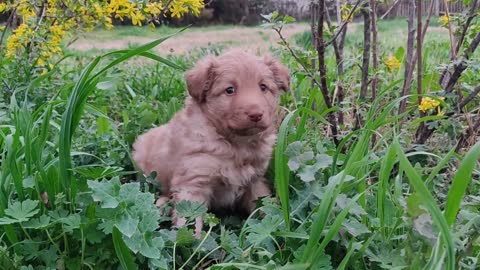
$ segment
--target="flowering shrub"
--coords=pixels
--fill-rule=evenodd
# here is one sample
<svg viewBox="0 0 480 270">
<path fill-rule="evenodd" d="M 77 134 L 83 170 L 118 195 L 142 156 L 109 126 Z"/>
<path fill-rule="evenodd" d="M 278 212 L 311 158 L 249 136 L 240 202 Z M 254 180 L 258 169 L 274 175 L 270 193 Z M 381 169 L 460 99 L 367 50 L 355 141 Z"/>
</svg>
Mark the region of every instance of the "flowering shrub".
<svg viewBox="0 0 480 270">
<path fill-rule="evenodd" d="M 200 11 L 204 6 L 204 0 L 175 0 L 171 1 L 163 0 L 152 1 L 134 0 L 85 1 L 65 0 L 41 0 L 37 1 L 19 0 L 11 0 L 0 4 L 0 13 L 12 12 L 17 14 L 21 22 L 8 38 L 6 44 L 5 57 L 11 59 L 25 53 L 35 66 L 43 67 L 51 63 L 52 57 L 62 53 L 61 43 L 69 34 L 73 34 L 79 31 L 92 31 L 94 27 L 102 25 L 107 29 L 111 29 L 113 17 L 122 21 L 126 18 L 131 19 L 132 24 L 140 26 L 145 22 L 149 23 L 152 28 L 160 16 L 164 16 L 168 11 L 171 16 L 179 18 L 188 13 L 199 15 Z"/>
</svg>

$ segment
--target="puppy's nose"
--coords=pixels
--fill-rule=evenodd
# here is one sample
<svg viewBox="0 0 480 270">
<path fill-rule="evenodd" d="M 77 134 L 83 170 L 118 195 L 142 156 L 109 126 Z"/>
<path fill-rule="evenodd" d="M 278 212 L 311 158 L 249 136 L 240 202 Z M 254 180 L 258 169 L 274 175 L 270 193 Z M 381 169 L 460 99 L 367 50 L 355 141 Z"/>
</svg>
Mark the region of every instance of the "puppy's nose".
<svg viewBox="0 0 480 270">
<path fill-rule="evenodd" d="M 258 122 L 262 119 L 263 113 L 261 112 L 250 112 L 252 113 L 248 113 L 248 116 L 250 120 L 254 122 Z"/>
</svg>

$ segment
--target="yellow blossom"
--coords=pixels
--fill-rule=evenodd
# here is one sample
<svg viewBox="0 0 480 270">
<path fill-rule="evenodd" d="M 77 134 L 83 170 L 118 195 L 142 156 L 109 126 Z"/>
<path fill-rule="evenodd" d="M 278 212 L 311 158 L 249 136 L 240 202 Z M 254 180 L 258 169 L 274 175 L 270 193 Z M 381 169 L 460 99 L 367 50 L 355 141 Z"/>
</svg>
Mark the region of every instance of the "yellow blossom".
<svg viewBox="0 0 480 270">
<path fill-rule="evenodd" d="M 144 9 L 144 12 L 148 13 L 154 16 L 156 16 L 160 14 L 162 9 L 162 5 L 159 3 L 153 2 L 155 3 L 148 3 Z"/>
<path fill-rule="evenodd" d="M 444 26 L 448 25 L 448 24 L 450 20 L 449 16 L 447 15 L 443 15 L 445 16 L 441 16 L 439 19 L 439 24 L 440 22 L 442 26 Z"/>
<path fill-rule="evenodd" d="M 445 111 L 441 110 L 439 106 L 438 109 L 437 116 L 445 116 Z"/>
<path fill-rule="evenodd" d="M 4 12 L 6 9 L 6 4 L 4 3 L 0 3 L 0 13 Z"/>
<path fill-rule="evenodd" d="M 348 5 L 346 4 L 342 4 L 340 8 L 341 10 L 342 21 L 345 22 L 348 18 L 351 12 L 351 11 Z M 352 22 L 353 19 L 353 15 L 352 15 L 349 20 L 349 22 Z"/>
<path fill-rule="evenodd" d="M 431 97 L 425 97 L 423 98 L 422 99 L 421 104 L 418 106 L 419 110 L 423 112 L 427 112 L 428 110 L 433 109 L 439 107 L 441 103 L 440 102 L 439 100 L 430 98 Z M 443 96 L 440 100 L 444 100 Z"/>
<path fill-rule="evenodd" d="M 204 5 L 204 1 L 202 0 L 174 0 L 171 4 L 170 8 L 171 16 L 179 18 L 190 11 L 191 12 L 196 16 L 200 15 L 200 10 L 202 9 Z"/>
<path fill-rule="evenodd" d="M 132 12 L 130 15 L 130 16 L 132 20 L 132 24 L 135 25 L 142 26 L 142 22 L 145 18 L 145 16 L 139 12 Z"/>
<path fill-rule="evenodd" d="M 391 72 L 397 69 L 399 69 L 401 64 L 400 63 L 398 59 L 394 56 L 389 56 L 385 63 L 388 68 L 389 71 Z"/>
</svg>

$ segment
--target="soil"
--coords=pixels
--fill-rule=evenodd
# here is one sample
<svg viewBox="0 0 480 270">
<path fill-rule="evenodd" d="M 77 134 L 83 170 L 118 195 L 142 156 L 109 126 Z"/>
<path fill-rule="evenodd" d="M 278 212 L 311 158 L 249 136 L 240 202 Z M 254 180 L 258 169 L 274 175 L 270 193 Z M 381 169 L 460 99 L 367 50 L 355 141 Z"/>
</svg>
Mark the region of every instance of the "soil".
<svg viewBox="0 0 480 270">
<path fill-rule="evenodd" d="M 234 26 L 226 29 L 198 30 L 193 30 L 185 32 L 173 37 L 156 47 L 157 53 L 165 55 L 170 54 L 184 54 L 195 48 L 198 48 L 219 45 L 230 47 L 240 48 L 255 53 L 260 53 L 268 51 L 270 47 L 274 46 L 279 40 L 278 35 L 271 28 Z M 97 49 L 101 50 L 120 49 L 128 48 L 132 44 L 143 44 L 154 40 L 154 38 L 141 37 L 135 36 L 125 36 L 125 37 L 103 41 L 93 40 L 86 38 L 80 39 L 70 45 L 70 48 L 82 51 Z M 294 34 L 303 32 L 309 29 L 308 24 L 292 24 L 284 27 L 282 33 L 287 39 L 293 36 Z"/>
</svg>

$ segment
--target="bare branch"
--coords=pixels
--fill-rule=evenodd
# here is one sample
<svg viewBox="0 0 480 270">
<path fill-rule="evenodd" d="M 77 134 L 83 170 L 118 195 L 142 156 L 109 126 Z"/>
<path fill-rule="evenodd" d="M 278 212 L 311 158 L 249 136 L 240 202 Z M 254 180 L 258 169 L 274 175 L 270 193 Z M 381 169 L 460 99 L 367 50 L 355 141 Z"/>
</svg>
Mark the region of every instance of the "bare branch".
<svg viewBox="0 0 480 270">
<path fill-rule="evenodd" d="M 332 38 L 332 39 L 327 42 L 325 42 L 325 47 L 327 47 L 332 44 L 335 39 L 341 34 L 343 30 L 347 25 L 350 19 L 353 15 L 356 10 L 361 3 L 364 3 L 360 0 L 356 2 L 356 3 L 352 9 L 348 16 L 344 22 L 334 34 Z"/>
<path fill-rule="evenodd" d="M 378 35 L 377 27 L 376 0 L 370 0 L 371 16 L 371 21 L 372 43 L 372 50 L 373 66 L 374 74 L 373 72 L 372 87 L 372 99 L 373 101 L 376 97 L 377 91 L 377 85 L 378 77 L 377 79 L 378 61 L 378 39 L 377 35 Z"/>
<path fill-rule="evenodd" d="M 396 0 L 391 6 L 380 18 L 383 20 L 393 9 L 394 8 L 395 8 L 400 1 L 401 0 Z M 433 0 L 431 1 L 434 2 Z"/>
<path fill-rule="evenodd" d="M 318 55 L 318 65 L 320 76 L 320 89 L 324 98 L 325 103 L 330 109 L 332 106 L 330 95 L 328 90 L 327 81 L 327 76 L 325 60 L 325 48 L 326 46 L 323 39 L 324 38 L 323 29 L 324 25 L 325 5 L 325 0 L 319 0 L 319 15 L 317 27 L 317 39 L 316 43 Z M 337 137 L 338 133 L 337 128 L 337 123 L 336 119 L 335 114 L 331 113 L 328 116 L 328 118 L 332 132 L 334 142 L 337 146 L 339 142 Z"/>
<path fill-rule="evenodd" d="M 474 90 L 470 93 L 468 97 L 464 99 L 459 103 L 458 108 L 460 110 L 464 107 L 476 97 L 480 92 L 480 85 L 478 85 L 478 86 L 474 88 Z"/>
<path fill-rule="evenodd" d="M 370 55 L 371 35 L 371 31 L 370 14 L 366 6 L 364 6 L 361 11 L 363 15 L 364 19 L 364 37 L 363 50 L 362 73 L 361 86 L 360 93 L 360 97 L 359 95 L 360 100 L 364 100 L 367 94 L 369 69 Z"/>
<path fill-rule="evenodd" d="M 413 74 L 414 64 L 413 60 L 414 44 L 414 40 L 415 30 L 414 26 L 415 4 L 415 0 L 410 0 L 409 12 L 408 19 L 408 27 L 407 50 L 407 64 L 405 70 L 405 77 L 402 92 L 402 97 L 408 95 L 412 82 L 413 78 Z M 405 112 L 407 100 L 403 99 L 400 104 L 399 109 L 399 114 Z"/>
</svg>

